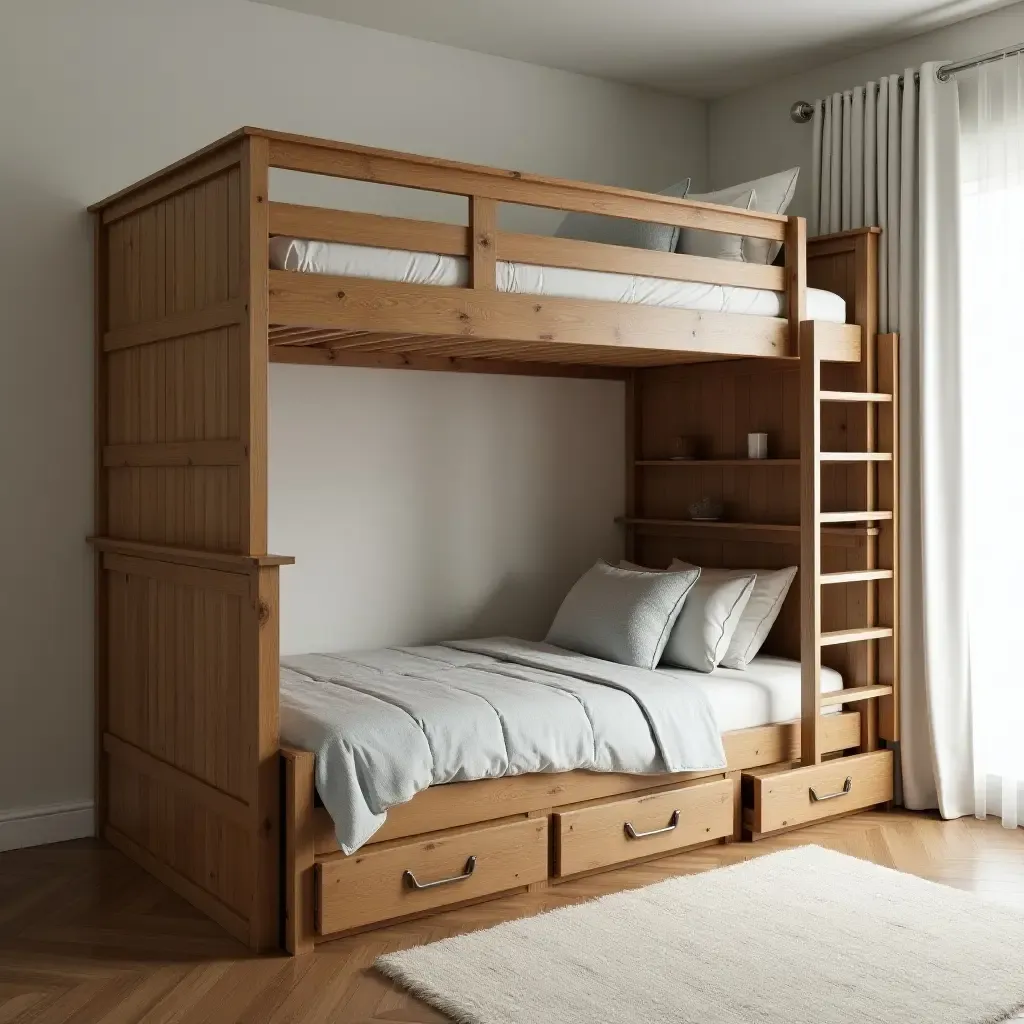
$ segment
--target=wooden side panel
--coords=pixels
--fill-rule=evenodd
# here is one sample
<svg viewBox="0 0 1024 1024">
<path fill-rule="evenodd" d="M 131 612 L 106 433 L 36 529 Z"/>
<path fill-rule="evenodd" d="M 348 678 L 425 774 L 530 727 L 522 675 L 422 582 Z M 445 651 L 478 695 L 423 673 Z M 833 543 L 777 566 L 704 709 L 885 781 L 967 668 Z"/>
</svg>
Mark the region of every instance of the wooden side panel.
<svg viewBox="0 0 1024 1024">
<path fill-rule="evenodd" d="M 277 946 L 279 921 L 278 586 L 276 565 L 243 556 L 266 554 L 267 215 L 266 140 L 243 138 L 162 183 L 126 196 L 100 218 L 97 287 L 99 535 L 133 543 L 130 550 L 103 554 L 98 612 L 102 655 L 97 672 L 101 794 L 102 832 L 117 846 L 257 950 Z M 174 556 L 183 548 L 198 554 L 190 562 Z"/>
<path fill-rule="evenodd" d="M 248 551 L 248 447 L 245 300 L 248 284 L 242 279 L 243 249 L 241 226 L 247 221 L 241 164 L 130 214 L 104 228 L 107 254 L 104 375 L 107 408 L 102 412 L 107 445 L 126 446 L 123 464 L 106 468 L 107 534 L 119 538 L 213 550 Z M 149 446 L 224 439 L 244 443 L 242 465 L 159 465 L 159 447 L 145 465 L 133 464 L 131 445 Z M 206 311 L 226 311 L 217 318 L 226 322 L 211 330 L 196 330 L 194 318 Z"/>
</svg>

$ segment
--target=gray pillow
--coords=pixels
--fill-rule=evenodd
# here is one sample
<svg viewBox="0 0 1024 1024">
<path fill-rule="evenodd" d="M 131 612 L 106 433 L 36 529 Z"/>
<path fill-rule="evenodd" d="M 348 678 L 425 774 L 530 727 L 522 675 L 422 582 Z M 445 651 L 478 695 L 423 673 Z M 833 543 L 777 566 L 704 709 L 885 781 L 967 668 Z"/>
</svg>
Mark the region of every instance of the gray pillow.
<svg viewBox="0 0 1024 1024">
<path fill-rule="evenodd" d="M 699 570 L 676 572 L 636 571 L 614 567 L 600 560 L 578 580 L 564 600 L 546 637 L 548 643 L 605 660 L 648 669 L 656 667 L 689 591 L 699 577 Z"/>
<path fill-rule="evenodd" d="M 586 213 L 572 212 L 564 218 L 555 232 L 555 237 L 575 239 L 658 251 L 675 252 L 679 238 L 680 227 L 609 217 Z M 657 194 L 677 198 L 685 198 L 690 186 L 690 179 L 686 178 Z"/>
</svg>

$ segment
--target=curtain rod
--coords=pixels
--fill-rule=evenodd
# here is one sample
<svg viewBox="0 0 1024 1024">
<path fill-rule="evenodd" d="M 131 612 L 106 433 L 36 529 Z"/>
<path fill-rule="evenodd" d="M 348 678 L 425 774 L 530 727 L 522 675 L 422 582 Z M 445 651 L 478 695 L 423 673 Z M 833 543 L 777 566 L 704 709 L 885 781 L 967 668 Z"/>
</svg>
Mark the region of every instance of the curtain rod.
<svg viewBox="0 0 1024 1024">
<path fill-rule="evenodd" d="M 939 67 L 936 74 L 939 81 L 946 82 L 954 75 L 962 71 L 1024 53 L 1024 43 L 989 52 L 963 61 L 946 64 Z M 791 106 L 790 117 L 796 123 L 807 123 L 812 119 L 816 105 L 807 101 L 797 101 Z M 914 76 L 915 82 L 920 80 L 920 74 L 915 72 Z M 898 81 L 902 87 L 904 76 L 900 75 Z"/>
</svg>

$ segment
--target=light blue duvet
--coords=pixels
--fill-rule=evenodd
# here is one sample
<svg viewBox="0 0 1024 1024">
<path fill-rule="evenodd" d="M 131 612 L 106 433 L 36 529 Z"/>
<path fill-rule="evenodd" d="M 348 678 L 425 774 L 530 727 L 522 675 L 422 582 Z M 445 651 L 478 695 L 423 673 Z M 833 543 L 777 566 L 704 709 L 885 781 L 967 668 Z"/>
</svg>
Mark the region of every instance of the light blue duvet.
<svg viewBox="0 0 1024 1024">
<path fill-rule="evenodd" d="M 364 844 L 385 821 L 386 811 L 432 785 L 528 773 L 584 770 L 641 774 L 724 769 L 725 759 L 719 731 L 708 700 L 696 686 L 669 674 L 610 663 L 545 644 L 506 637 L 428 646 L 288 657 L 281 661 L 281 742 L 316 753 L 316 788 L 334 822 L 341 850 L 350 854 Z"/>
</svg>

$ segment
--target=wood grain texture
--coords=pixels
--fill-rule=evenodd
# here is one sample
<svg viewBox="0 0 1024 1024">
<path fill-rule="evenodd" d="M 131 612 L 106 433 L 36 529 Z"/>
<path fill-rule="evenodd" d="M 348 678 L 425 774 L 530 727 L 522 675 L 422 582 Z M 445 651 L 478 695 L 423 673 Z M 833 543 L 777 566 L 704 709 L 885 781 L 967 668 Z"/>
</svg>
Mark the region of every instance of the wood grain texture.
<svg viewBox="0 0 1024 1024">
<path fill-rule="evenodd" d="M 600 185 L 549 178 L 534 175 L 328 141 L 270 132 L 259 132 L 269 141 L 270 166 L 300 171 L 519 204 L 629 218 L 683 227 L 783 241 L 786 217 Z"/>
<path fill-rule="evenodd" d="M 686 783 L 671 789 L 615 801 L 602 801 L 556 813 L 552 816 L 555 850 L 554 874 L 564 877 L 644 857 L 676 850 L 732 835 L 734 814 L 733 801 L 735 785 L 732 781 L 720 778 L 713 781 Z M 624 829 L 628 821 L 640 838 L 631 838 Z M 641 833 L 671 828 L 645 837 Z M 676 813 L 679 821 L 671 825 Z"/>
<path fill-rule="evenodd" d="M 487 826 L 473 826 L 431 837 L 398 841 L 366 848 L 349 857 L 341 855 L 317 862 L 318 894 L 317 932 L 324 935 L 433 910 L 444 905 L 491 895 L 544 879 L 548 873 L 548 819 L 523 818 Z M 426 889 L 414 889 L 405 873 L 410 871 L 421 884 L 468 875 L 460 880 Z M 470 857 L 477 858 L 470 874 L 465 867 Z"/>
<path fill-rule="evenodd" d="M 270 320 L 271 324 L 391 332 L 420 337 L 434 335 L 461 339 L 434 354 L 457 354 L 472 358 L 480 341 L 501 341 L 534 344 L 549 352 L 576 351 L 578 356 L 560 361 L 588 361 L 590 347 L 621 365 L 629 365 L 633 349 L 663 363 L 671 362 L 674 353 L 774 357 L 785 353 L 786 321 L 777 318 L 505 293 L 273 270 L 270 274 Z M 352 346 L 377 347 L 372 340 Z"/>
<path fill-rule="evenodd" d="M 753 798 L 751 825 L 753 832 L 764 833 L 803 824 L 818 819 L 891 801 L 893 790 L 892 751 L 881 750 L 836 759 L 823 763 L 770 774 L 752 774 Z M 848 791 L 844 793 L 847 778 L 851 780 Z"/>
</svg>

